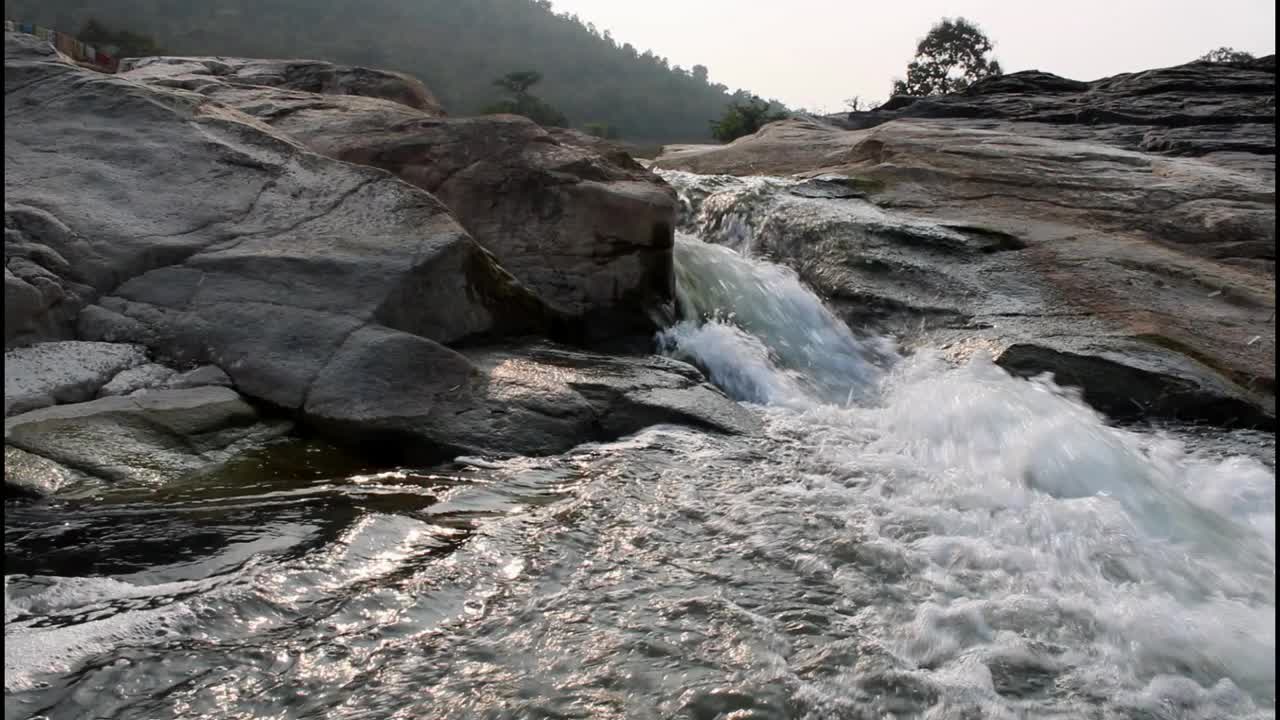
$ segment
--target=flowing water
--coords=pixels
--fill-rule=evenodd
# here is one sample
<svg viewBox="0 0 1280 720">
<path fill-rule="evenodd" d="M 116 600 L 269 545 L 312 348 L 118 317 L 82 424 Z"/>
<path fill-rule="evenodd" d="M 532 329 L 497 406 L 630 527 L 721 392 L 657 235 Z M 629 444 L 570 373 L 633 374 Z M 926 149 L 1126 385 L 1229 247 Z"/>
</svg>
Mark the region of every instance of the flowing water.
<svg viewBox="0 0 1280 720">
<path fill-rule="evenodd" d="M 659 347 L 704 368 L 713 381 L 761 415 L 764 430 L 756 437 L 725 437 L 669 426 L 555 457 L 498 462 L 470 459 L 430 471 L 362 472 L 320 447 L 302 446 L 289 466 L 250 462 L 235 482 L 178 485 L 157 490 L 89 488 L 52 501 L 6 507 L 5 718 L 955 718 L 1275 718 L 1275 486 L 1273 437 L 1182 428 L 1117 429 L 1052 382 L 1015 380 L 981 357 L 958 367 L 926 352 L 898 358 L 888 341 L 852 334 L 790 271 L 684 236 L 675 249 L 685 319 L 659 335 Z"/>
</svg>

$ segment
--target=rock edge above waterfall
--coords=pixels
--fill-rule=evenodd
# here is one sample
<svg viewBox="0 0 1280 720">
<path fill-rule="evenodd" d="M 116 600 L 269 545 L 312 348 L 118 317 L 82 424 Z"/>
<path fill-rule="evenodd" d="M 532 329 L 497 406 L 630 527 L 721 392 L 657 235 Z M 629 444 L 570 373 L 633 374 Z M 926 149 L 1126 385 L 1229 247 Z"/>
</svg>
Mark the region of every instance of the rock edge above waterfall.
<svg viewBox="0 0 1280 720">
<path fill-rule="evenodd" d="M 876 111 L 842 118 L 783 121 L 725 146 L 672 147 L 655 161 L 656 168 L 717 175 L 811 178 L 775 199 L 735 205 L 722 197 L 712 202 L 709 223 L 724 223 L 733 214 L 752 216 L 754 251 L 791 266 L 854 324 L 893 333 L 916 345 L 988 348 L 1019 375 L 1049 371 L 1084 387 L 1086 398 L 1115 417 L 1175 417 L 1231 425 L 1275 427 L 1275 331 L 1274 57 L 1240 65 L 1193 64 L 1080 83 L 1030 71 L 983 82 L 960 95 L 896 101 Z M 681 223 L 695 222 L 700 208 L 690 208 Z"/>
</svg>

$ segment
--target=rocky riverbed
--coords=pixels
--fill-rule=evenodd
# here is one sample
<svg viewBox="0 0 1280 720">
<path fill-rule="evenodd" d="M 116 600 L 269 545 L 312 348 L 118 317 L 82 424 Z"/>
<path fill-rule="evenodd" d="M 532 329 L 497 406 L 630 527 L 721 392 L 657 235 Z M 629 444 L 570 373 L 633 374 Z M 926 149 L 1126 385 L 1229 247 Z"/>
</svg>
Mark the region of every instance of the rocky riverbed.
<svg viewBox="0 0 1280 720">
<path fill-rule="evenodd" d="M 77 66 L 34 37 L 6 34 L 5 273 L 6 718 L 402 717 L 851 718 L 896 717 L 1275 718 L 1274 58 L 1238 65 L 1195 64 L 1081 83 L 1037 72 L 1010 74 L 946 98 L 897 98 L 872 113 L 777 123 L 727 146 L 668 148 L 650 171 L 612 145 L 515 117 L 451 118 L 422 84 L 403 74 L 310 61 L 143 57 L 108 75 Z"/>
</svg>

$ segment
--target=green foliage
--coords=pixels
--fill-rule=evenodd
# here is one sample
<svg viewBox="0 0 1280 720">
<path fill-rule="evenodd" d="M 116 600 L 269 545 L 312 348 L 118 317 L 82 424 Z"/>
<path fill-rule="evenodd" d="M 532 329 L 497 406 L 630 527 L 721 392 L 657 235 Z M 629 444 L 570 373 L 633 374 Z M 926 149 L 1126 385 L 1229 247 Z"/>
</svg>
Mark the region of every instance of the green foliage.
<svg viewBox="0 0 1280 720">
<path fill-rule="evenodd" d="M 1247 62 L 1256 59 L 1251 53 L 1224 46 L 1211 51 L 1198 58 L 1199 62 L 1224 63 Z"/>
<path fill-rule="evenodd" d="M 730 142 L 735 139 L 755 133 L 766 124 L 789 117 L 789 113 L 777 111 L 774 103 L 767 102 L 757 96 L 753 95 L 745 99 L 736 100 L 729 105 L 720 119 L 711 123 L 713 137 L 722 142 Z"/>
<path fill-rule="evenodd" d="M 565 115 L 541 99 L 529 93 L 530 88 L 542 80 L 542 74 L 532 70 L 509 73 L 494 80 L 493 84 L 506 90 L 510 96 L 481 110 L 486 114 L 512 114 L 524 116 L 543 126 L 558 127 L 568 127 L 568 120 Z"/>
<path fill-rule="evenodd" d="M 113 55 L 119 58 L 154 56 L 167 54 L 165 50 L 149 35 L 124 30 L 112 31 L 103 23 L 94 18 L 90 17 L 75 36 L 83 42 L 104 48 L 114 47 Z"/>
<path fill-rule="evenodd" d="M 57 29 L 74 29 L 93 15 L 111 24 L 163 38 L 168 51 L 175 54 L 283 58 L 310 58 L 403 71 L 421 79 L 452 115 L 472 115 L 495 102 L 492 79 L 517 68 L 536 67 L 545 77 L 536 87 L 538 98 L 578 122 L 591 121 L 612 125 L 623 138 L 649 143 L 709 141 L 707 118 L 717 117 L 731 98 L 732 90 L 712 81 L 704 65 L 678 72 L 666 59 L 628 44 L 570 14 L 556 12 L 547 0 L 151 0 L 6 0 L 6 17 L 53 27 L 56 19 L 66 19 Z"/>
<path fill-rule="evenodd" d="M 928 34 L 918 43 L 915 58 L 908 66 L 906 79 L 894 81 L 892 94 L 922 96 L 946 94 L 961 91 L 976 81 L 1002 73 L 997 60 L 987 58 L 994 46 L 978 26 L 962 18 L 945 19 L 933 26 Z"/>
</svg>

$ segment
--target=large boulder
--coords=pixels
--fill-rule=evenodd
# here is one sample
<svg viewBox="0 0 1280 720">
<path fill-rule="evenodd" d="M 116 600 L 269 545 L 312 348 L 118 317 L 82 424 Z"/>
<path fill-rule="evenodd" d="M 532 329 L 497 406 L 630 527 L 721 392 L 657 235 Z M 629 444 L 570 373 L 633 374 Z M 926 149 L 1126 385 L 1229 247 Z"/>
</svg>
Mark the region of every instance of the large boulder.
<svg viewBox="0 0 1280 720">
<path fill-rule="evenodd" d="M 1086 398 L 1117 416 L 1141 414 L 1190 417 L 1232 424 L 1274 423 L 1274 304 L 1275 223 L 1274 158 L 1267 142 L 1223 147 L 1211 139 L 1235 127 L 1245 137 L 1270 138 L 1273 105 L 1274 74 L 1252 67 L 1211 67 L 1198 64 L 1089 83 L 1089 88 L 1040 76 L 994 80 L 963 95 L 910 102 L 867 129 L 848 130 L 815 120 L 778 122 L 724 147 L 679 149 L 656 160 L 659 168 L 714 174 L 795 176 L 806 181 L 764 195 L 728 187 L 687 212 L 684 220 L 713 236 L 743 217 L 752 229 L 752 248 L 793 266 L 856 323 L 916 335 L 920 343 L 990 347 L 1010 369 L 1023 374 L 1051 371 L 1085 388 Z M 1104 124 L 1089 112 L 1091 99 L 1113 114 L 1128 101 L 1128 120 L 1162 118 L 1167 130 L 1199 138 L 1197 148 L 1177 149 L 1134 139 L 1135 124 Z M 1009 96 L 1032 88 L 1045 101 L 1040 114 L 1023 120 Z M 917 104 L 954 110 L 954 115 L 908 117 Z M 1080 116 L 1048 116 L 1046 107 L 1070 100 Z"/>
<path fill-rule="evenodd" d="M 488 116 L 453 119 L 434 117 L 401 104 L 364 97 L 330 96 L 251 84 L 256 75 L 230 75 L 208 62 L 167 59 L 141 62 L 122 76 L 155 84 L 187 88 L 255 117 L 319 153 L 342 160 L 382 168 L 440 198 L 478 242 L 496 255 L 502 266 L 563 314 L 580 318 L 588 335 L 605 336 L 653 329 L 652 311 L 672 298 L 671 263 L 676 204 L 671 188 L 616 147 L 593 143 L 587 135 L 561 130 L 550 132 L 519 116 Z"/>
<path fill-rule="evenodd" d="M 99 293 L 94 312 L 76 316 L 81 336 L 146 343 L 172 363 L 213 363 L 226 370 L 241 391 L 286 408 L 301 408 L 306 390 L 330 357 L 355 330 L 372 323 L 448 343 L 472 336 L 543 330 L 553 315 L 467 234 L 436 199 L 382 171 L 317 156 L 262 123 L 198 94 L 134 82 L 68 65 L 34 39 L 6 35 L 6 91 L 5 176 L 7 206 L 37 208 L 58 220 L 57 230 L 31 235 L 67 264 L 47 268 Z"/>
<path fill-rule="evenodd" d="M 754 428 L 753 415 L 707 384 L 695 369 L 683 363 L 655 356 L 607 356 L 549 345 L 495 346 L 455 351 L 425 339 L 366 327 L 338 352 L 309 392 L 306 415 L 335 434 L 357 439 L 366 450 L 395 453 L 397 460 L 436 460 L 461 454 L 497 455 L 559 453 L 587 440 L 615 438 L 658 423 L 682 423 L 733 434 Z"/>
</svg>

